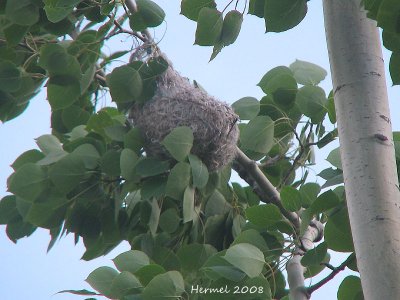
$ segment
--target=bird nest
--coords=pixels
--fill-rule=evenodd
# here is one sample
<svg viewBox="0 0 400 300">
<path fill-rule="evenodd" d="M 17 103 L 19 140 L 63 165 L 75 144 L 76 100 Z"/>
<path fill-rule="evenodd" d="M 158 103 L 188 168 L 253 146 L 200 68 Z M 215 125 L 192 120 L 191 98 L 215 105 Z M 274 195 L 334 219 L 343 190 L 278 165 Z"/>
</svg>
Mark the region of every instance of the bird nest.
<svg viewBox="0 0 400 300">
<path fill-rule="evenodd" d="M 201 88 L 193 85 L 170 66 L 157 80 L 157 87 L 153 98 L 142 105 L 136 104 L 130 109 L 130 117 L 134 125 L 140 129 L 145 142 L 145 150 L 147 155 L 165 159 L 172 158 L 161 142 L 174 128 L 181 126 L 189 126 L 193 132 L 194 138 L 191 153 L 199 157 L 211 172 L 221 169 L 232 161 L 236 153 L 236 145 L 238 140 L 239 132 L 237 124 L 238 117 L 229 105 L 220 101 L 209 95 Z"/>
</svg>

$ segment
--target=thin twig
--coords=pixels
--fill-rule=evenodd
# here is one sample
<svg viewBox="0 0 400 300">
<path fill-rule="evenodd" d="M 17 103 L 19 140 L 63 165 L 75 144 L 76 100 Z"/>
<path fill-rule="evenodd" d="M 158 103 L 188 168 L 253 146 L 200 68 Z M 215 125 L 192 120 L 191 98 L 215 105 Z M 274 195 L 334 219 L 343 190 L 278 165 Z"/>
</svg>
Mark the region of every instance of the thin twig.
<svg viewBox="0 0 400 300">
<path fill-rule="evenodd" d="M 308 143 L 309 139 L 310 139 L 313 127 L 313 125 L 311 124 L 309 133 L 306 139 L 307 143 L 306 145 L 303 144 L 298 134 L 294 128 L 293 127 L 293 132 L 299 144 L 300 150 L 298 154 L 295 158 L 291 167 L 287 172 L 285 176 L 281 182 L 280 186 L 281 186 L 285 185 L 288 179 L 293 171 L 296 170 L 298 164 L 304 153 L 313 143 Z"/>
<path fill-rule="evenodd" d="M 127 8 L 130 12 L 132 14 L 133 14 L 138 11 L 136 3 L 134 0 L 126 0 L 124 1 Z M 145 30 L 141 32 L 146 36 L 146 42 L 152 43 L 153 41 L 153 40 L 152 36 L 148 30 L 149 29 L 145 29 Z"/>
<path fill-rule="evenodd" d="M 114 25 L 120 30 L 114 33 L 113 34 L 113 35 L 121 33 L 125 33 L 131 35 L 132 35 L 139 39 L 143 42 L 147 42 L 147 39 L 143 37 L 143 36 L 138 33 L 134 31 L 124 29 L 119 23 L 118 20 L 113 20 Z M 109 37 L 110 36 L 106 37 L 109 38 Z"/>
<path fill-rule="evenodd" d="M 355 254 L 353 252 L 341 265 L 335 268 L 333 268 L 331 273 L 326 277 L 317 283 L 307 288 L 307 291 L 310 295 L 315 291 L 324 285 L 331 280 L 339 273 L 345 269 L 355 258 Z"/>
</svg>

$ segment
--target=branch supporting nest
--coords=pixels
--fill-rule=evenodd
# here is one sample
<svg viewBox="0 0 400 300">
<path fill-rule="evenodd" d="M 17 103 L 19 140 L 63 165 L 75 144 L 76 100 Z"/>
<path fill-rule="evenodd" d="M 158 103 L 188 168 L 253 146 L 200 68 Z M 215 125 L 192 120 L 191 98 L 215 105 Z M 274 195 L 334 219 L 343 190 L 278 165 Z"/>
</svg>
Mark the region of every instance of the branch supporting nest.
<svg viewBox="0 0 400 300">
<path fill-rule="evenodd" d="M 254 190 L 260 198 L 264 203 L 271 203 L 275 205 L 279 208 L 281 212 L 293 225 L 297 233 L 300 228 L 300 221 L 299 217 L 296 213 L 288 211 L 283 207 L 280 197 L 279 193 L 273 185 L 267 178 L 258 166 L 256 162 L 247 157 L 238 147 L 236 157 L 234 162 L 233 167 L 238 173 L 240 177 L 246 181 Z"/>
</svg>

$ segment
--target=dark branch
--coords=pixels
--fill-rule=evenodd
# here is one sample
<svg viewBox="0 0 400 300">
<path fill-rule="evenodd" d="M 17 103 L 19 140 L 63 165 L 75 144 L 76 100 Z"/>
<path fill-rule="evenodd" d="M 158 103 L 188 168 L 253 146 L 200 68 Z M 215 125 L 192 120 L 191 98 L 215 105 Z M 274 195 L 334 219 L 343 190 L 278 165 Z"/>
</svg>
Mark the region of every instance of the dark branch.
<svg viewBox="0 0 400 300">
<path fill-rule="evenodd" d="M 342 264 L 335 268 L 332 268 L 332 266 L 329 267 L 332 271 L 329 275 L 317 283 L 307 288 L 308 293 L 311 294 L 318 289 L 334 278 L 337 274 L 344 270 L 355 258 L 355 254 L 353 252 Z"/>
</svg>

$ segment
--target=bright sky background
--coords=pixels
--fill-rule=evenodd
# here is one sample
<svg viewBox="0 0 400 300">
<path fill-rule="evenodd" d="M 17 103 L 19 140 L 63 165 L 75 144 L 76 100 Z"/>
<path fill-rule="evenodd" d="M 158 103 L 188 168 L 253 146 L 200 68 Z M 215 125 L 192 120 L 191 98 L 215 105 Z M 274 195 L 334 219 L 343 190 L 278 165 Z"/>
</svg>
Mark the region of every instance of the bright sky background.
<svg viewBox="0 0 400 300">
<path fill-rule="evenodd" d="M 315 63 L 323 67 L 329 72 L 329 65 L 325 39 L 321 1 L 315 0 L 309 2 L 309 12 L 305 20 L 296 28 L 281 34 L 265 33 L 263 20 L 251 15 L 246 15 L 240 36 L 235 44 L 224 49 L 213 62 L 207 63 L 213 48 L 193 46 L 195 29 L 195 23 L 180 15 L 179 1 L 160 0 L 156 1 L 166 12 L 166 22 L 154 32 L 155 40 L 161 40 L 160 46 L 174 64 L 174 68 L 184 76 L 197 81 L 212 95 L 224 101 L 231 103 L 245 96 L 262 97 L 263 93 L 256 85 L 267 71 L 279 65 L 288 65 L 298 59 Z M 126 244 L 122 245 L 106 257 L 87 262 L 79 260 L 84 251 L 82 244 L 74 246 L 73 237 L 69 236 L 60 240 L 47 255 L 46 250 L 50 237 L 46 230 L 37 230 L 31 237 L 20 240 L 16 246 L 7 239 L 4 226 L 0 226 L 0 260 L 1 264 L 0 281 L 0 298 L 4 300 L 51 300 L 83 299 L 85 298 L 68 294 L 54 295 L 60 290 L 90 288 L 84 281 L 90 272 L 102 265 L 112 265 L 111 259 L 130 247 Z M 0 126 L 0 138 L 2 142 L 0 162 L 0 198 L 6 195 L 6 180 L 13 170 L 9 166 L 22 152 L 36 147 L 34 139 L 42 135 L 50 132 L 50 109 L 43 92 L 34 99 L 25 113 L 16 119 Z M 321 300 L 336 300 L 336 292 L 341 280 L 350 273 L 343 272 L 313 295 L 312 299 Z M 400 130 L 400 121 L 398 117 L 400 88 L 389 87 L 392 121 L 394 130 Z M 324 160 L 329 152 L 325 152 L 317 154 L 317 172 L 329 165 Z M 121 50 L 129 49 L 131 45 L 130 39 L 121 37 L 120 42 L 111 47 Z M 330 263 L 337 267 L 343 260 L 343 255 L 334 255 Z M 328 94 L 331 88 L 330 76 L 321 84 Z M 389 52 L 384 52 L 386 65 L 389 61 Z M 387 86 L 392 86 L 389 78 Z"/>
</svg>

